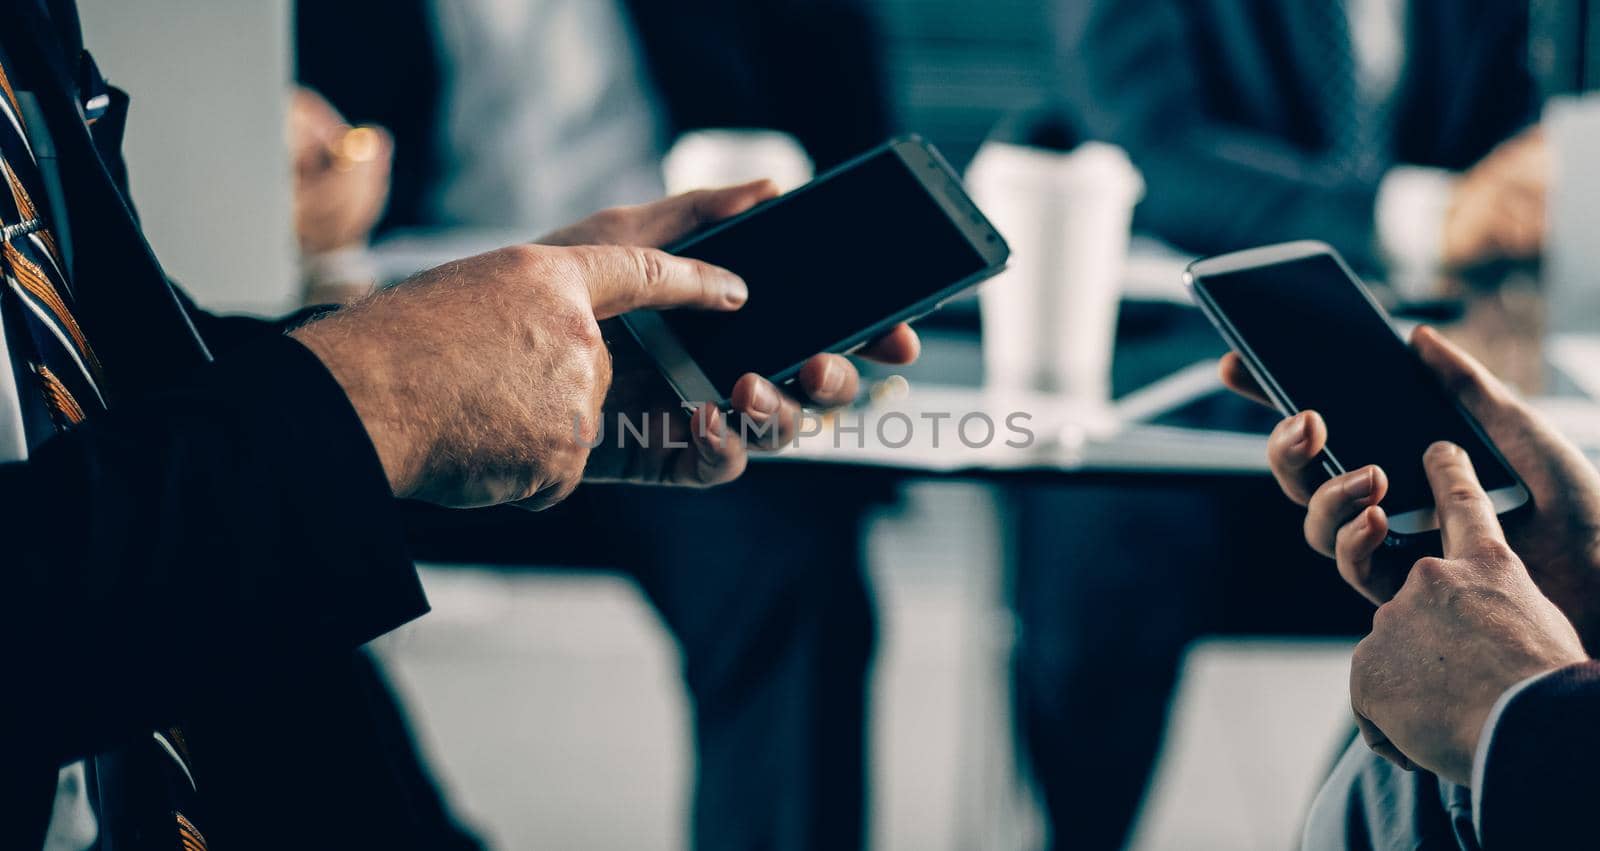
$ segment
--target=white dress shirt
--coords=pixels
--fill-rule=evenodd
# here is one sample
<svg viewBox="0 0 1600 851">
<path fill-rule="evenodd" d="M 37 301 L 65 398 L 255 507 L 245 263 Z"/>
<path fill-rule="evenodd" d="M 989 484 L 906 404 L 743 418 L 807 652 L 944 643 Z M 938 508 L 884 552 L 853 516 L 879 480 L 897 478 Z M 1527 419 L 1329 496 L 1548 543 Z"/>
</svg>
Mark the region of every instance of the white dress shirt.
<svg viewBox="0 0 1600 851">
<path fill-rule="evenodd" d="M 5 323 L 0 320 L 0 463 L 4 463 L 25 460 L 28 454 L 16 374 L 7 343 Z"/>
<path fill-rule="evenodd" d="M 661 168 L 668 132 L 628 15 L 617 0 L 437 0 L 432 5 L 443 55 L 444 111 L 440 138 L 442 177 L 424 201 L 426 215 L 436 227 L 387 239 L 374 250 L 383 276 L 390 280 L 458 257 L 537 237 L 605 208 L 655 200 L 665 193 Z"/>
</svg>

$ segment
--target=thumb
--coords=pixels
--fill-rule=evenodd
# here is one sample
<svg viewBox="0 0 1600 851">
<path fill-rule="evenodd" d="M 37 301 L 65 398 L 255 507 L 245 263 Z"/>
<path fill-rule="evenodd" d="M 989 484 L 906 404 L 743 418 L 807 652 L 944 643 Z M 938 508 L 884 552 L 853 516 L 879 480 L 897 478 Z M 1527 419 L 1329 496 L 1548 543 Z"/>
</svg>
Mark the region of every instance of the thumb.
<svg viewBox="0 0 1600 851">
<path fill-rule="evenodd" d="M 739 214 L 779 194 L 776 184 L 769 180 L 757 181 L 723 188 L 699 190 L 677 195 L 635 209 L 642 223 L 638 243 L 657 247 L 667 245 L 707 226 Z"/>
<path fill-rule="evenodd" d="M 1420 325 L 1412 335 L 1413 348 L 1444 385 L 1447 391 L 1455 398 L 1498 439 L 1497 431 L 1504 429 L 1522 429 L 1527 415 L 1517 401 L 1514 393 L 1478 361 L 1430 327 Z"/>
<path fill-rule="evenodd" d="M 641 308 L 661 309 L 687 307 L 725 311 L 737 310 L 748 300 L 748 291 L 742 279 L 727 270 L 696 260 L 674 256 L 656 249 L 619 246 L 573 248 L 583 259 L 584 275 L 596 319 L 603 320 Z"/>
</svg>

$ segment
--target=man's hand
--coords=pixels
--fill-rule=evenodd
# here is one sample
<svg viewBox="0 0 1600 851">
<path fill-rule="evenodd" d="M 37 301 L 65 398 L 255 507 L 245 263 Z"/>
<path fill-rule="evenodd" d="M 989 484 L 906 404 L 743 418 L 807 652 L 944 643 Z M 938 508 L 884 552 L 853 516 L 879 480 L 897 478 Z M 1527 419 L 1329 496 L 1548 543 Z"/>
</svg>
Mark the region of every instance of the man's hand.
<svg viewBox="0 0 1600 851">
<path fill-rule="evenodd" d="M 326 100 L 303 87 L 294 93 L 290 115 L 290 144 L 294 170 L 294 214 L 296 235 L 303 255 L 314 255 L 366 243 L 385 206 L 389 192 L 393 143 L 386 131 L 373 127 L 351 128 Z"/>
<path fill-rule="evenodd" d="M 511 502 L 539 509 L 564 499 L 581 480 L 611 382 L 611 361 L 598 323 L 638 307 L 736 310 L 748 297 L 744 283 L 728 271 L 650 249 L 614 247 L 562 248 L 530 245 L 508 248 L 443 266 L 295 331 L 293 335 L 321 359 L 346 391 L 370 436 L 395 494 L 459 508 Z"/>
<path fill-rule="evenodd" d="M 1525 259 L 1538 256 L 1543 248 L 1546 229 L 1546 197 L 1551 168 L 1550 155 L 1542 128 L 1536 126 L 1501 144 L 1462 177 L 1446 216 L 1442 258 L 1447 267 L 1460 268 L 1496 259 Z"/>
<path fill-rule="evenodd" d="M 1469 785 L 1475 749 L 1492 707 L 1503 693 L 1526 678 L 1588 660 L 1582 644 L 1568 619 L 1538 588 L 1504 536 L 1492 503 L 1480 484 L 1466 451 L 1444 442 L 1428 449 L 1423 460 L 1439 514 L 1445 557 L 1416 561 L 1397 594 L 1375 612 L 1372 632 L 1357 646 L 1352 661 L 1350 697 L 1367 744 L 1403 767 L 1420 766 L 1455 784 Z"/>
<path fill-rule="evenodd" d="M 1480 364 L 1426 326 L 1413 334 L 1413 348 L 1479 423 L 1529 489 L 1533 506 L 1509 519 L 1505 533 L 1541 590 L 1566 613 L 1590 647 L 1600 645 L 1600 474 L 1581 452 Z M 1388 532 L 1387 517 L 1380 504 L 1388 487 L 1383 470 L 1368 466 L 1325 482 L 1317 457 L 1330 438 L 1322 418 L 1310 410 L 1282 421 L 1269 439 L 1269 461 L 1279 484 L 1293 501 L 1308 508 L 1305 526 L 1306 541 L 1317 551 L 1335 558 L 1343 578 L 1375 603 L 1388 601 L 1405 581 L 1410 562 L 1380 557 L 1380 545 Z M 1222 363 L 1223 381 L 1235 391 L 1265 403 L 1264 397 L 1237 356 L 1229 354 Z"/>
<path fill-rule="evenodd" d="M 606 440 L 591 452 L 585 478 L 591 481 L 621 481 L 699 486 L 715 485 L 736 478 L 747 465 L 747 449 L 768 450 L 790 443 L 800 425 L 802 402 L 781 392 L 772 383 L 754 373 L 742 376 L 735 386 L 731 400 L 736 416 L 746 419 L 752 428 L 741 430 L 712 405 L 703 405 L 689 420 L 682 415 L 678 400 L 653 366 L 626 337 L 626 333 L 608 323 L 604 327 L 616 358 L 613 385 L 605 405 Z M 774 182 L 763 180 L 729 188 L 691 192 L 649 204 L 608 210 L 538 240 L 547 245 L 619 244 L 662 247 L 704 227 L 743 212 L 779 194 Z M 801 370 L 797 384 L 807 403 L 824 409 L 850 403 L 859 391 L 859 374 L 847 357 L 825 353 L 811 359 Z M 866 358 L 900 365 L 915 360 L 921 344 L 910 327 L 902 324 L 860 352 Z M 643 441 L 628 434 L 619 446 L 619 423 L 623 421 L 647 428 Z M 755 437 L 758 445 L 747 448 L 740 435 Z"/>
<path fill-rule="evenodd" d="M 649 248 L 593 245 L 603 240 L 665 243 L 773 196 L 770 183 L 698 192 L 652 204 L 608 211 L 547 238 L 552 244 L 509 248 L 445 265 L 294 332 L 324 362 L 349 395 L 374 441 L 396 494 L 461 507 L 513 502 L 539 509 L 564 499 L 582 479 L 709 486 L 731 480 L 745 469 L 748 448 L 713 405 L 703 405 L 687 422 L 654 369 L 639 359 L 614 364 L 605 339 L 611 319 L 637 308 L 737 310 L 749 296 L 743 282 L 725 270 Z M 735 413 L 754 423 L 767 449 L 791 441 L 800 421 L 801 403 L 756 374 L 741 377 L 731 399 Z M 854 399 L 860 378 L 848 358 L 821 354 L 804 365 L 797 384 L 809 402 L 826 408 Z M 915 360 L 920 342 L 903 324 L 869 347 L 865 355 L 891 364 Z M 658 431 L 643 445 L 617 449 L 615 437 L 595 446 L 604 421 L 614 430 L 618 413 Z"/>
</svg>

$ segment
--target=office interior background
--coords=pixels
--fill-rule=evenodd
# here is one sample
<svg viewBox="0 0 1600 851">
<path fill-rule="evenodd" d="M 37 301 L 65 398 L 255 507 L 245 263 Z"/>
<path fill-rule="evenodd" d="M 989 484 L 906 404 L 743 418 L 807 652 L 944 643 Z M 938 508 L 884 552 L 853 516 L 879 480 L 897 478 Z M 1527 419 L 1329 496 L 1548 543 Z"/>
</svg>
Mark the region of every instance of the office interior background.
<svg viewBox="0 0 1600 851">
<path fill-rule="evenodd" d="M 440 564 L 424 572 L 435 612 L 378 644 L 447 790 L 471 823 L 504 848 L 665 849 L 686 847 L 694 750 L 676 646 L 634 588 L 619 578 L 592 573 L 528 572 Z M 1010 530 L 1005 492 L 980 479 L 933 477 L 899 483 L 896 500 L 867 518 L 864 542 L 880 622 L 870 700 L 870 836 L 877 849 L 1035 848 L 1044 827 L 1028 767 L 1016 741 L 1010 658 L 1019 627 L 1007 600 Z M 293 64 L 289 0 L 81 0 L 88 42 L 108 77 L 134 95 L 127 145 L 136 200 L 153 243 L 171 272 L 207 304 L 267 313 L 290 306 L 298 295 L 283 128 Z M 1350 731 L 1345 677 L 1355 636 L 1319 629 L 1306 634 L 1270 625 L 1196 635 L 1183 658 L 1163 739 L 1130 837 L 1136 849 L 1280 849 L 1293 845 L 1309 800 Z M 1046 0 L 874 0 L 885 28 L 887 69 L 900 124 L 934 141 L 958 168 L 965 168 L 1000 121 L 1051 96 L 1058 60 Z M 910 380 L 976 384 L 983 363 L 971 350 L 978 315 L 970 304 L 929 325 L 927 358 Z M 1139 301 L 1179 303 L 1181 262 L 1162 256 L 1141 269 L 1169 285 L 1145 284 Z M 1591 437 L 1600 434 L 1600 420 L 1573 401 L 1572 428 Z M 1597 379 L 1574 368 L 1560 380 L 1573 398 Z M 1566 335 L 1558 349 L 1592 354 L 1581 335 Z M 1083 695 L 1114 715 L 1120 694 Z M 1591 4 L 1539 3 L 1552 15 Z M 1137 608 L 1139 599 L 1112 599 L 1105 606 Z M 1094 785 L 1097 766 L 1084 765 L 1083 784 Z M 1108 562 L 1105 571 L 1135 571 L 1138 565 Z M 1532 61 L 1555 61 L 1535 47 Z"/>
</svg>

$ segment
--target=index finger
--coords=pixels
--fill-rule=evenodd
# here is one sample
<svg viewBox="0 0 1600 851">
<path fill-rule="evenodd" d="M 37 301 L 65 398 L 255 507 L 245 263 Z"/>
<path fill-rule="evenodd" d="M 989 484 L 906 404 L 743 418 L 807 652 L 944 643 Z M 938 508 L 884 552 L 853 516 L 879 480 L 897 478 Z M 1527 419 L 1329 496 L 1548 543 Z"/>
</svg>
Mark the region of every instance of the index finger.
<svg viewBox="0 0 1600 851">
<path fill-rule="evenodd" d="M 641 308 L 661 309 L 687 307 L 726 311 L 739 309 L 748 298 L 748 291 L 742 279 L 727 270 L 696 260 L 674 256 L 659 250 L 633 247 L 587 247 L 575 250 L 583 260 L 582 276 L 587 287 L 596 319 L 603 320 Z"/>
<path fill-rule="evenodd" d="M 634 208 L 641 223 L 638 239 L 641 244 L 660 247 L 673 242 L 705 226 L 737 215 L 779 195 L 778 185 L 770 180 L 764 179 L 730 187 L 692 191 Z"/>
<path fill-rule="evenodd" d="M 893 365 L 905 365 L 915 362 L 920 355 L 921 345 L 919 337 L 909 325 L 901 323 L 867 345 L 859 352 L 862 357 L 882 363 Z"/>
<path fill-rule="evenodd" d="M 1452 443 L 1438 442 L 1430 446 L 1424 455 L 1423 462 L 1434 496 L 1442 537 L 1444 556 L 1450 559 L 1469 558 L 1486 544 L 1506 545 L 1504 535 L 1491 500 L 1481 485 L 1468 455 L 1464 450 Z"/>
<path fill-rule="evenodd" d="M 1242 358 L 1236 352 L 1228 352 L 1221 359 L 1218 365 L 1219 376 L 1225 387 L 1237 394 L 1267 407 L 1274 407 L 1264 391 L 1246 366 Z"/>
</svg>

